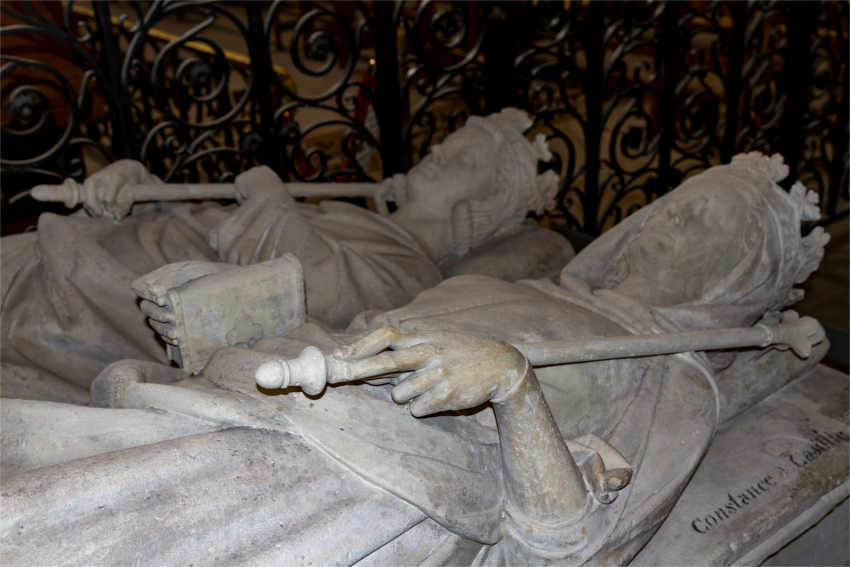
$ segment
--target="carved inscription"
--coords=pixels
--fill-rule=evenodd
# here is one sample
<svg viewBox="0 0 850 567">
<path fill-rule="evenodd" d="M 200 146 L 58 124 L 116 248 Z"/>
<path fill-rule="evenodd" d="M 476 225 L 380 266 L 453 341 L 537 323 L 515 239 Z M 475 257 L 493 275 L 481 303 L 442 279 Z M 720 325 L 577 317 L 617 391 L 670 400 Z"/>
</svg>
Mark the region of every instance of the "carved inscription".
<svg viewBox="0 0 850 567">
<path fill-rule="evenodd" d="M 702 534 L 706 533 L 746 508 L 760 497 L 766 495 L 772 487 L 776 486 L 776 480 L 770 473 L 735 496 L 731 492 L 727 493 L 728 501 L 723 503 L 713 511 L 701 518 L 695 519 L 692 523 L 693 529 Z"/>
<path fill-rule="evenodd" d="M 739 513 L 743 513 L 747 507 L 751 506 L 760 499 L 769 497 L 771 489 L 777 486 L 777 481 L 788 474 L 788 470 L 781 466 L 775 466 L 777 472 L 766 474 L 745 488 L 727 492 L 728 500 L 719 502 L 717 507 L 706 514 L 694 519 L 691 524 L 692 528 L 700 534 L 706 534 Z M 813 437 L 807 441 L 806 447 L 786 454 L 792 469 L 805 467 L 836 447 L 850 442 L 850 435 L 845 431 L 828 433 L 813 429 Z"/>
<path fill-rule="evenodd" d="M 787 455 L 789 459 L 794 466 L 801 468 L 806 466 L 816 460 L 821 456 L 842 443 L 848 443 L 850 437 L 845 430 L 834 433 L 828 433 L 812 430 L 815 434 L 807 448 L 801 451 Z"/>
</svg>

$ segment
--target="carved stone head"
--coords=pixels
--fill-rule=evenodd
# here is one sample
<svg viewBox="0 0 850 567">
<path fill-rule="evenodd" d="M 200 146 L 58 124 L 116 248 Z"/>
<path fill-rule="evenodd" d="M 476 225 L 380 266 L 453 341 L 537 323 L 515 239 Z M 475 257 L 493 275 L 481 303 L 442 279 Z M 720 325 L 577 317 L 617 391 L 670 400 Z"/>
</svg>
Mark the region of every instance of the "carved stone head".
<svg viewBox="0 0 850 567">
<path fill-rule="evenodd" d="M 541 213 L 552 205 L 557 188 L 558 176 L 552 171 L 538 175 L 538 161 L 552 159 L 542 134 L 531 144 L 522 133 L 532 124 L 526 112 L 511 108 L 489 116 L 470 118 L 464 127 L 448 136 L 442 143 L 433 147 L 428 155 L 406 175 L 408 200 L 451 216 L 453 252 L 460 256 L 495 234 L 505 232 L 520 224 L 530 211 Z"/>
<path fill-rule="evenodd" d="M 788 193 L 775 184 L 789 174 L 779 154 L 769 158 L 759 153 L 736 156 L 731 164 L 714 167 L 690 179 L 677 189 L 628 218 L 596 241 L 563 270 L 568 274 L 585 279 L 595 288 L 612 289 L 655 308 L 679 324 L 680 328 L 704 328 L 708 326 L 750 326 L 767 312 L 778 310 L 802 298 L 802 291 L 793 289 L 793 285 L 803 282 L 819 265 L 828 236 L 819 228 L 803 239 L 800 229 L 801 221 L 820 218 L 816 195 L 798 183 Z"/>
</svg>

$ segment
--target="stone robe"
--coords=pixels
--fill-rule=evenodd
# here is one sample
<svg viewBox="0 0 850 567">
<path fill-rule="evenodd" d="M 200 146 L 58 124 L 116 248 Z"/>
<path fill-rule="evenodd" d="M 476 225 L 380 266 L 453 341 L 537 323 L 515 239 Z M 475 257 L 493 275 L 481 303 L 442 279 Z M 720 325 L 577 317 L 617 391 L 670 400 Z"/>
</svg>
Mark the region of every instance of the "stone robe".
<svg viewBox="0 0 850 567">
<path fill-rule="evenodd" d="M 757 381 L 776 388 L 813 367 L 825 351 L 825 340 L 807 361 L 777 350 L 724 353 L 712 359 L 692 353 L 537 368 L 536 374 L 561 433 L 584 476 L 583 462 L 615 452 L 634 470 L 632 480 L 609 505 L 589 497 L 581 511 L 559 523 L 540 525 L 524 540 L 502 524 L 505 494 L 492 409 L 488 408 L 416 419 L 391 399 L 389 386 L 338 385 L 313 398 L 296 391 L 260 392 L 254 383 L 254 370 L 272 355 L 294 357 L 310 343 L 328 352 L 386 324 L 405 329 L 459 331 L 514 343 L 666 332 L 749 325 L 794 299 L 791 289 L 817 258 L 803 253 L 796 216 L 778 189 L 750 208 L 771 215 L 753 226 L 738 265 L 702 297 L 662 308 L 643 305 L 616 292 L 629 266 L 623 260 L 628 243 L 654 214 L 667 212 L 660 200 L 627 219 L 581 253 L 562 273 L 558 285 L 547 279 L 513 284 L 482 276 L 458 276 L 419 294 L 413 302 L 396 310 L 363 312 L 343 334 L 331 335 L 314 325 L 304 325 L 283 338 L 260 341 L 251 349 L 220 349 L 198 378 L 185 379 L 180 370 L 150 362 L 125 361 L 110 367 L 91 385 L 96 408 L 9 399 L 2 404 L 3 506 L 0 528 L 4 559 L 11 563 L 152 563 L 409 564 L 628 563 L 663 521 L 708 447 L 717 423 L 769 394 Z M 735 187 L 736 178 L 719 172 L 718 186 Z M 67 276 L 74 276 L 74 262 L 63 264 Z"/>
<path fill-rule="evenodd" d="M 288 195 L 273 200 L 260 193 L 237 206 L 173 204 L 160 204 L 115 223 L 107 219 L 47 214 L 40 216 L 37 232 L 2 238 L 2 396 L 6 397 L 87 403 L 91 381 L 111 362 L 124 359 L 150 360 L 169 364 L 163 343 L 148 323 L 130 286 L 131 281 L 166 264 L 188 260 L 246 264 L 264 261 L 291 251 L 302 261 L 307 292 L 307 317 L 332 327 L 344 328 L 358 312 L 369 309 L 388 310 L 403 305 L 441 280 L 439 270 L 409 234 L 390 221 L 366 210 L 343 202 L 324 202 L 319 205 L 296 205 Z"/>
<path fill-rule="evenodd" d="M 466 332 L 511 342 L 622 335 L 641 331 L 636 317 L 607 310 L 588 290 L 566 290 L 546 280 L 513 284 L 481 276 L 463 276 L 447 280 L 400 310 L 359 315 L 344 335 L 332 336 L 310 324 L 283 338 L 260 341 L 253 349 L 229 348 L 219 351 L 199 377 L 182 380 L 178 370 L 154 365 L 104 373 L 93 385 L 94 403 L 115 409 L 85 408 L 27 401 L 4 402 L 4 483 L 3 552 L 8 561 L 25 562 L 174 563 L 184 561 L 231 563 L 332 564 L 368 563 L 505 564 L 519 559 L 559 563 L 626 563 L 644 544 L 669 511 L 710 442 L 717 419 L 717 397 L 710 368 L 691 354 L 538 368 L 536 373 L 559 427 L 577 461 L 590 451 L 594 435 L 619 452 L 634 470 L 634 478 L 613 503 L 604 505 L 590 498 L 582 512 L 560 525 L 540 526 L 560 541 L 560 548 L 542 553 L 532 543 L 502 537 L 501 517 L 505 499 L 492 409 L 416 419 L 389 398 L 389 386 L 345 385 L 331 388 L 311 399 L 298 391 L 263 393 L 253 383 L 253 370 L 272 353 L 294 356 L 309 343 L 326 351 L 388 323 L 406 329 L 433 329 Z M 47 404 L 54 412 L 89 412 L 66 422 L 96 424 L 64 430 L 61 440 L 31 430 L 26 423 Z M 137 421 L 156 431 L 139 440 Z"/>
</svg>

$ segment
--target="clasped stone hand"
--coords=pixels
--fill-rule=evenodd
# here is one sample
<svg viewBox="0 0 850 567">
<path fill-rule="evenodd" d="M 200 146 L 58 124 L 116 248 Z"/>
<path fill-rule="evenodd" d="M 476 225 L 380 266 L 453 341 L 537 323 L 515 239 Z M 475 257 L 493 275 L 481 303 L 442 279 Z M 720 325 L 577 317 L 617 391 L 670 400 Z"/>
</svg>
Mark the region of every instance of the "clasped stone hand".
<svg viewBox="0 0 850 567">
<path fill-rule="evenodd" d="M 141 162 L 125 159 L 113 163 L 88 177 L 82 184 L 82 205 L 90 217 L 106 217 L 119 221 L 129 214 L 134 204 L 132 200 L 122 197 L 122 189 L 129 185 L 163 183 L 160 179 L 149 172 Z"/>
<path fill-rule="evenodd" d="M 214 262 L 192 261 L 186 261 L 166 265 L 137 279 L 131 284 L 134 292 L 141 299 L 140 308 L 148 317 L 149 324 L 162 338 L 165 343 L 174 347 L 179 347 L 179 332 L 173 308 L 168 299 L 168 290 L 175 288 L 185 283 L 196 279 L 236 268 L 237 266 Z"/>
<path fill-rule="evenodd" d="M 410 414 L 419 417 L 441 412 L 467 409 L 479 406 L 487 402 L 502 403 L 511 399 L 528 373 L 529 363 L 521 353 L 509 344 L 463 333 L 426 331 L 409 331 L 386 326 L 351 345 L 337 348 L 332 355 L 337 359 L 348 363 L 355 379 L 386 378 L 391 374 L 394 385 L 392 396 L 397 403 L 409 403 Z"/>
</svg>

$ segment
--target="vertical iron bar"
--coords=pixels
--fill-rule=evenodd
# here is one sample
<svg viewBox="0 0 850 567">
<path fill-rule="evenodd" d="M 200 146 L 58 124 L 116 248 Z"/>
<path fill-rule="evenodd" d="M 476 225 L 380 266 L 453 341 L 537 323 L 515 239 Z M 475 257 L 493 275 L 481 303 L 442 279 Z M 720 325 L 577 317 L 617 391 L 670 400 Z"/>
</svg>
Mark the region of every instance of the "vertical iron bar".
<svg viewBox="0 0 850 567">
<path fill-rule="evenodd" d="M 679 60 L 681 56 L 679 27 L 678 26 L 679 3 L 674 1 L 666 1 L 665 6 L 665 12 L 662 20 L 663 30 L 663 38 L 660 47 L 663 59 L 663 79 L 660 103 L 661 127 L 660 152 L 658 182 L 659 195 L 666 193 L 671 190 L 673 185 L 676 181 L 671 165 L 674 136 L 674 122 L 676 105 L 675 96 L 675 88 L 677 83 L 679 67 Z"/>
<path fill-rule="evenodd" d="M 588 25 L 583 40 L 587 61 L 585 96 L 587 112 L 585 137 L 586 141 L 585 158 L 585 191 L 582 199 L 584 218 L 584 232 L 596 236 L 599 232 L 599 205 L 600 201 L 599 188 L 601 130 L 603 126 L 601 122 L 602 108 L 605 87 L 602 83 L 604 58 L 604 52 L 602 43 L 604 35 L 604 3 L 599 1 L 589 3 L 588 12 Z"/>
<path fill-rule="evenodd" d="M 397 47 L 397 34 L 393 15 L 395 3 L 387 1 L 374 2 L 374 21 L 373 40 L 376 59 L 374 108 L 380 131 L 380 140 L 382 151 L 384 178 L 389 177 L 404 170 L 402 135 L 402 106 Z"/>
<path fill-rule="evenodd" d="M 730 46 L 730 61 L 726 84 L 726 126 L 723 143 L 721 149 L 721 163 L 728 163 L 736 152 L 739 117 L 741 106 L 742 78 L 743 60 L 746 49 L 745 42 L 748 12 L 746 2 L 741 1 L 731 3 L 732 19 L 732 34 Z"/>
<path fill-rule="evenodd" d="M 483 73 L 487 90 L 485 94 L 487 113 L 492 113 L 516 104 L 517 86 L 514 59 L 516 55 L 516 6 L 515 2 L 493 1 L 486 4 L 486 29 L 482 47 L 484 55 Z"/>
<path fill-rule="evenodd" d="M 97 31 L 102 48 L 102 54 L 105 59 L 102 63 L 104 71 L 108 78 L 110 84 L 99 86 L 110 95 L 111 102 L 109 110 L 112 117 L 113 129 L 113 148 L 118 158 L 140 159 L 141 155 L 136 137 L 136 129 L 132 115 L 129 91 L 123 85 L 121 79 L 121 61 L 115 37 L 113 33 L 109 2 L 93 2 L 92 6 L 97 20 Z"/>
<path fill-rule="evenodd" d="M 843 189 L 841 185 L 845 166 L 844 157 L 848 147 L 848 123 L 850 119 L 848 111 L 848 96 L 850 96 L 850 70 L 846 66 L 841 86 L 839 87 L 840 97 L 837 103 L 838 121 L 832 128 L 833 148 L 833 156 L 829 178 L 828 198 L 826 205 L 826 217 L 831 218 L 835 216 L 839 197 Z M 845 43 L 845 53 L 847 47 Z M 838 41 L 842 40 L 839 36 Z"/>
<path fill-rule="evenodd" d="M 261 146 L 259 152 L 259 158 L 262 163 L 283 174 L 279 152 L 275 148 L 276 131 L 274 117 L 273 85 L 272 80 L 274 70 L 270 55 L 269 46 L 266 40 L 263 24 L 262 3 L 258 2 L 248 2 L 247 7 L 249 42 L 248 46 L 252 76 L 254 81 L 261 139 Z"/>
<path fill-rule="evenodd" d="M 787 188 L 796 181 L 804 149 L 804 117 L 807 113 L 807 94 L 813 77 L 810 67 L 810 54 L 812 42 L 812 35 L 815 30 L 817 3 L 791 1 L 784 4 L 788 46 L 788 55 L 783 75 L 784 90 L 787 94 L 787 105 L 780 123 L 780 135 L 779 150 L 783 155 L 790 171 L 789 175 L 781 184 Z"/>
</svg>

